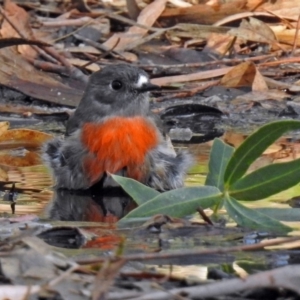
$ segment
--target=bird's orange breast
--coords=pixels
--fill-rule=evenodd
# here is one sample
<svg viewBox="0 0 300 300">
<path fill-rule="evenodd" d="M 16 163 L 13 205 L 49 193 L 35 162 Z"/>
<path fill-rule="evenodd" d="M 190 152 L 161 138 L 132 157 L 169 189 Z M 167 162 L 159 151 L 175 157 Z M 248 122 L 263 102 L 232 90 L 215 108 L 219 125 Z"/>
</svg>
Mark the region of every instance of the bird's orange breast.
<svg viewBox="0 0 300 300">
<path fill-rule="evenodd" d="M 147 152 L 155 147 L 159 141 L 159 134 L 154 124 L 142 117 L 115 117 L 109 119 L 102 123 L 88 123 L 83 126 L 82 137 L 82 141 L 92 155 L 86 158 L 85 163 L 85 168 L 90 177 L 94 180 L 100 174 L 104 172 L 116 173 L 126 167 L 128 176 L 140 180 L 142 175 L 140 171 L 141 167 L 144 163 Z"/>
</svg>

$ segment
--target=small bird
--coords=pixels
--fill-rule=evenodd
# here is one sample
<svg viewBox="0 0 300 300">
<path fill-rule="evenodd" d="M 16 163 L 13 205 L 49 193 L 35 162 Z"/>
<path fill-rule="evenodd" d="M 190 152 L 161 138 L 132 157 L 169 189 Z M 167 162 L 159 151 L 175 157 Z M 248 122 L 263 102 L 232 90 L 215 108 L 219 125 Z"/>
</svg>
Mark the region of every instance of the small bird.
<svg viewBox="0 0 300 300">
<path fill-rule="evenodd" d="M 117 174 L 134 179 L 158 190 L 163 191 L 183 187 L 185 173 L 192 163 L 191 155 L 183 151 L 177 153 L 170 147 L 163 131 L 161 120 L 149 111 L 149 91 L 160 88 L 150 83 L 147 73 L 136 67 L 125 64 L 120 64 L 106 67 L 92 74 L 82 99 L 74 114 L 67 123 L 65 139 L 56 138 L 46 143 L 43 148 L 43 158 L 53 171 L 56 187 L 74 190 L 86 189 L 100 183 L 103 187 L 113 185 L 113 180 L 107 174 Z"/>
</svg>

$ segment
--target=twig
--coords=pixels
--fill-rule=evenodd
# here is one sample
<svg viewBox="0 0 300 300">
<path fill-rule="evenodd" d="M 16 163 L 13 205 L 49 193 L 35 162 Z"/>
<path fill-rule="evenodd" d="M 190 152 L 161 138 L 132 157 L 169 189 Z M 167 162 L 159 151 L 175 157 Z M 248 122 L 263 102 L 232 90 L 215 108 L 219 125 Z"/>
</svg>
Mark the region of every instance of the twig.
<svg viewBox="0 0 300 300">
<path fill-rule="evenodd" d="M 156 68 L 161 69 L 168 69 L 175 68 L 173 69 L 179 68 L 177 69 L 186 68 L 198 68 L 202 67 L 211 66 L 222 64 L 235 64 L 247 61 L 257 61 L 276 57 L 281 55 L 282 51 L 279 51 L 272 54 L 262 55 L 261 56 L 251 57 L 239 59 L 235 58 L 231 59 L 225 59 L 207 62 L 191 63 L 168 65 L 139 65 L 139 67 L 149 71 L 150 70 L 152 70 Z"/>
<path fill-rule="evenodd" d="M 214 225 L 210 218 L 209 218 L 201 207 L 197 207 L 199 208 L 197 210 L 200 215 L 204 221 L 208 224 L 213 226 Z"/>
<path fill-rule="evenodd" d="M 52 43 L 54 43 L 61 40 L 73 35 L 73 34 L 86 27 L 95 21 L 93 20 L 95 19 L 89 19 L 91 20 L 75 30 L 56 39 L 52 40 Z M 101 17 L 97 18 L 97 20 L 99 20 L 103 18 L 104 17 Z"/>
<path fill-rule="evenodd" d="M 119 15 L 115 14 L 116 13 L 105 12 L 104 14 L 108 17 L 124 23 L 130 25 L 139 27 L 147 30 L 151 32 L 154 32 L 161 31 L 161 28 L 158 28 L 146 26 L 138 23 L 134 21 Z"/>
<path fill-rule="evenodd" d="M 275 66 L 287 63 L 299 63 L 300 61 L 300 57 L 290 57 L 288 58 L 284 58 L 280 60 L 270 62 L 266 62 L 258 64 L 258 67 L 266 67 Z"/>
<path fill-rule="evenodd" d="M 52 287 L 56 285 L 69 276 L 80 267 L 76 264 L 73 264 L 72 266 L 56 278 L 55 278 L 48 283 L 47 285 L 50 287 Z"/>
<path fill-rule="evenodd" d="M 68 74 L 68 69 L 65 67 L 61 65 L 55 64 L 54 63 L 37 60 L 35 59 L 27 58 L 28 61 L 35 67 L 44 71 L 52 72 L 60 74 Z"/>
<path fill-rule="evenodd" d="M 116 58 L 121 59 L 128 62 L 132 62 L 130 61 L 128 61 L 120 52 L 113 50 L 109 49 L 103 45 L 102 45 L 99 43 L 93 41 L 89 39 L 77 34 L 73 34 L 75 38 L 86 43 L 87 44 L 92 46 L 100 50 L 105 52 L 110 51 L 111 54 Z M 117 45 L 119 40 L 119 38 L 117 41 Z"/>
<path fill-rule="evenodd" d="M 101 54 L 95 59 L 94 59 L 87 63 L 82 66 L 82 68 L 85 68 L 93 63 L 97 62 L 98 61 L 102 58 L 104 58 L 108 55 L 111 54 L 111 53 L 118 44 L 120 39 L 117 39 L 115 45 L 110 49 Z"/>
<path fill-rule="evenodd" d="M 182 251 L 184 250 L 176 251 L 169 253 L 150 253 L 132 254 L 116 257 L 111 256 L 111 260 L 118 259 L 124 259 L 128 261 L 144 261 L 156 259 L 160 259 L 181 258 L 185 257 L 198 255 L 219 254 L 231 253 L 235 252 L 246 251 L 251 251 L 265 248 L 271 246 L 278 245 L 295 241 L 300 240 L 300 237 L 291 237 L 287 238 L 283 238 L 275 239 L 263 242 L 258 244 L 237 246 L 225 248 L 203 249 L 205 250 L 199 249 L 190 250 Z M 99 263 L 105 261 L 109 257 L 100 257 L 95 259 L 79 260 L 76 262 L 81 265 Z"/>
<path fill-rule="evenodd" d="M 171 95 L 160 97 L 155 99 L 156 102 L 162 102 L 168 100 L 170 100 L 176 98 L 182 98 L 191 97 L 200 92 L 207 89 L 208 88 L 217 85 L 219 82 L 219 80 L 215 80 L 205 84 L 203 84 L 200 86 L 187 91 L 183 91 L 175 93 L 174 93 Z"/>
<path fill-rule="evenodd" d="M 86 26 L 91 23 L 95 20 L 89 17 L 81 17 L 83 18 L 75 19 L 59 20 L 44 22 L 42 22 L 42 26 L 49 28 L 57 27 L 76 26 L 81 27 Z"/>
</svg>

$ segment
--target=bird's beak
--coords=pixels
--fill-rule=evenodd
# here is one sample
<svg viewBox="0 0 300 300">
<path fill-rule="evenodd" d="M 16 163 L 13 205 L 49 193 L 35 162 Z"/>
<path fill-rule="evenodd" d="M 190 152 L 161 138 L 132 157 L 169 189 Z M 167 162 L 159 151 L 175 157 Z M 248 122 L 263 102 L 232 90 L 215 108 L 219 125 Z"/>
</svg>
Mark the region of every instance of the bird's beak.
<svg viewBox="0 0 300 300">
<path fill-rule="evenodd" d="M 156 90 L 160 90 L 161 88 L 160 86 L 156 85 L 153 84 L 149 82 L 150 83 L 144 83 L 139 89 L 140 92 L 146 92 Z"/>
</svg>

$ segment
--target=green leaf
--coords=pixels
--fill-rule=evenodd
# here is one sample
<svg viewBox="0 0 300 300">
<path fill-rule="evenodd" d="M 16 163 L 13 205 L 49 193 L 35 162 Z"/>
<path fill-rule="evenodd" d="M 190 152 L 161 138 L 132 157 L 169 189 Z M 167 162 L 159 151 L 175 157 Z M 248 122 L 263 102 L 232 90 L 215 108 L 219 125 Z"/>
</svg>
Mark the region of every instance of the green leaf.
<svg viewBox="0 0 300 300">
<path fill-rule="evenodd" d="M 265 207 L 261 208 L 257 208 L 256 211 L 260 212 L 270 217 L 281 221 L 294 222 L 299 222 L 300 218 L 300 208 L 276 208 L 268 207 Z"/>
<path fill-rule="evenodd" d="M 124 190 L 138 205 L 140 205 L 157 196 L 161 194 L 160 193 L 154 189 L 151 188 L 142 184 L 141 183 L 130 178 L 128 178 L 121 176 L 115 175 L 111 175 L 112 177 Z"/>
<path fill-rule="evenodd" d="M 232 197 L 227 196 L 224 202 L 225 207 L 229 216 L 239 225 L 243 227 L 248 228 L 260 230 L 265 230 L 271 232 L 282 233 L 286 233 L 292 230 L 291 228 L 283 224 L 278 221 L 267 216 L 253 209 L 248 208 L 240 203 Z"/>
<path fill-rule="evenodd" d="M 300 179 L 300 159 L 298 159 L 293 161 L 285 163 L 279 163 L 266 166 L 255 171 L 247 175 L 233 184 L 228 191 L 230 195 L 236 199 L 241 200 L 260 200 L 280 192 L 289 188 L 299 183 Z"/>
<path fill-rule="evenodd" d="M 228 163 L 224 176 L 225 186 L 228 187 L 235 183 L 239 179 L 245 174 L 249 167 L 252 163 L 256 159 L 273 143 L 283 134 L 288 131 L 300 129 L 300 122 L 292 120 L 285 120 L 283 121 L 278 121 L 270 123 L 264 126 L 259 129 L 254 133 L 247 138 L 234 153 L 232 157 Z"/>
<path fill-rule="evenodd" d="M 206 180 L 205 185 L 211 186 L 215 186 L 219 188 L 221 192 L 222 191 L 224 190 L 224 173 L 227 165 L 234 151 L 234 148 L 228 145 L 218 138 L 214 140 L 212 148 L 210 153 L 209 164 L 209 171 Z"/>
<path fill-rule="evenodd" d="M 187 187 L 169 191 L 161 194 L 147 202 L 143 204 L 124 217 L 126 218 L 141 217 L 152 216 L 156 214 L 166 214 L 175 217 L 183 217 L 190 214 L 194 213 L 199 206 L 203 209 L 213 206 L 218 202 L 222 200 L 223 195 L 218 188 L 209 186 L 203 186 L 201 187 Z"/>
</svg>

